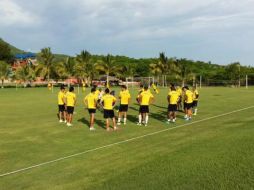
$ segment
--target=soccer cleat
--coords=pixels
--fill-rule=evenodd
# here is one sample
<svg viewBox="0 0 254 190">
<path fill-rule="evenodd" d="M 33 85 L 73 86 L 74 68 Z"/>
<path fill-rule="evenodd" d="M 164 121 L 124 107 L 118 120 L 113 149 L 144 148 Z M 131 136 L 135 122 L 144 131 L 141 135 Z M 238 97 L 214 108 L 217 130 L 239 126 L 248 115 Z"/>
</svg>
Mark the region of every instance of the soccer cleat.
<svg viewBox="0 0 254 190">
<path fill-rule="evenodd" d="M 138 122 L 137 125 L 139 126 L 143 125 L 142 124 Z"/>
<path fill-rule="evenodd" d="M 63 123 L 64 122 L 61 118 L 59 121 L 59 123 Z"/>
<path fill-rule="evenodd" d="M 115 127 L 114 126 L 114 130 L 117 130 L 119 128 Z"/>
<path fill-rule="evenodd" d="M 188 118 L 187 114 L 186 116 L 185 114 L 184 119 Z"/>
<path fill-rule="evenodd" d="M 117 122 L 117 125 L 121 125 L 121 123 L 119 122 Z"/>
<path fill-rule="evenodd" d="M 147 127 L 147 123 L 145 123 L 144 126 Z"/>
<path fill-rule="evenodd" d="M 196 113 L 192 114 L 195 116 L 198 114 Z"/>
<path fill-rule="evenodd" d="M 97 130 L 93 127 L 90 127 L 90 131 L 92 131 Z"/>
<path fill-rule="evenodd" d="M 177 121 L 174 119 L 171 121 L 174 123 Z"/>
<path fill-rule="evenodd" d="M 126 123 L 123 124 L 126 125 Z"/>
<path fill-rule="evenodd" d="M 67 120 L 65 120 L 64 123 L 67 123 Z"/>
<path fill-rule="evenodd" d="M 67 123 L 68 128 L 69 127 L 74 126 L 70 123 Z"/>
</svg>

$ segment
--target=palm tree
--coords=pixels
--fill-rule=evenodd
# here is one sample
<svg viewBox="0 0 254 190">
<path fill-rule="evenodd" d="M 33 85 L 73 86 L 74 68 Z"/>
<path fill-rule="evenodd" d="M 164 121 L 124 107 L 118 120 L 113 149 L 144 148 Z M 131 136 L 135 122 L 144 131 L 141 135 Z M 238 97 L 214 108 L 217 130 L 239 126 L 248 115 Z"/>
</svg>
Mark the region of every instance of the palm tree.
<svg viewBox="0 0 254 190">
<path fill-rule="evenodd" d="M 80 78 L 83 78 L 81 79 L 87 81 L 85 82 L 91 84 L 93 80 L 97 73 L 96 66 L 96 64 L 92 61 L 92 57 L 90 53 L 88 51 L 84 51 L 84 50 L 78 55 L 77 55 L 76 59 L 78 63 L 78 65 L 76 67 L 76 76 Z"/>
<path fill-rule="evenodd" d="M 112 55 L 109 54 L 105 57 L 103 57 L 102 61 L 101 61 L 96 65 L 96 69 L 105 73 L 107 77 L 107 87 L 109 84 L 109 76 L 110 74 L 115 75 L 119 75 L 121 70 L 122 70 L 122 66 L 121 68 L 120 66 L 115 64 L 114 60 L 112 59 Z"/>
<path fill-rule="evenodd" d="M 20 67 L 16 70 L 15 77 L 17 79 L 23 82 L 24 83 L 24 87 L 28 81 L 30 84 L 34 79 L 35 81 L 36 76 L 34 68 L 33 68 L 28 65 L 25 66 L 21 67 Z"/>
<path fill-rule="evenodd" d="M 54 58 L 54 56 L 51 51 L 50 47 L 46 48 L 41 49 L 41 56 L 43 64 L 45 68 L 43 69 L 44 74 L 46 74 L 47 78 L 48 82 L 49 81 L 51 73 L 53 60 Z"/>
<path fill-rule="evenodd" d="M 69 78 L 73 76 L 75 76 L 76 63 L 74 58 L 70 57 L 67 57 L 65 61 L 64 62 L 60 62 L 56 64 L 55 69 L 55 71 L 60 78 L 63 79 Z"/>
<path fill-rule="evenodd" d="M 1 84 L 2 82 L 1 86 L 3 89 L 4 80 L 8 78 L 10 74 L 11 70 L 10 71 L 10 66 L 5 62 L 4 61 L 0 61 L 0 74 Z"/>
<path fill-rule="evenodd" d="M 176 62 L 175 62 L 178 69 L 177 70 L 177 78 L 180 78 L 182 81 L 182 86 L 186 85 L 185 84 L 185 82 L 191 75 L 191 71 L 188 66 L 187 63 L 188 65 L 188 61 L 185 59 L 179 59 L 181 60 L 176 60 Z"/>
</svg>

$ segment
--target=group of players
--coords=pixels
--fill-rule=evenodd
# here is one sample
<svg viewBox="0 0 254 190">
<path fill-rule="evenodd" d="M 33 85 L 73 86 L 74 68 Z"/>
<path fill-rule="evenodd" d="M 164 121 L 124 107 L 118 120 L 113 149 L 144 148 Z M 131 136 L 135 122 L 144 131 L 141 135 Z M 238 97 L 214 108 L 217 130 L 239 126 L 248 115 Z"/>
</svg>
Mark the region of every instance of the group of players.
<svg viewBox="0 0 254 190">
<path fill-rule="evenodd" d="M 127 114 L 131 99 L 130 93 L 126 86 L 122 86 L 118 98 L 115 97 L 115 91 L 110 91 L 108 87 L 103 92 L 100 88 L 99 90 L 95 87 L 91 88 L 91 92 L 84 98 L 84 103 L 87 108 L 88 112 L 90 116 L 90 125 L 89 127 L 91 131 L 95 130 L 94 125 L 95 118 L 95 114 L 97 109 L 103 109 L 104 117 L 106 121 L 106 130 L 109 131 L 111 130 L 110 125 L 110 120 L 112 120 L 113 130 L 117 130 L 117 125 L 126 124 L 127 120 Z M 198 91 L 194 86 L 191 91 L 188 86 L 180 87 L 176 87 L 172 84 L 170 87 L 170 90 L 167 97 L 168 105 L 168 110 L 167 123 L 176 123 L 176 115 L 177 111 L 185 111 L 185 120 L 191 120 L 192 116 L 192 113 L 197 114 L 197 106 L 199 95 Z M 74 110 L 77 100 L 76 94 L 74 92 L 74 87 L 70 87 L 68 92 L 66 92 L 65 86 L 61 86 L 58 95 L 58 107 L 59 111 L 58 115 L 60 123 L 65 123 L 69 126 L 72 126 L 72 122 Z M 140 105 L 137 125 L 141 126 L 142 125 L 147 126 L 149 118 L 149 105 L 155 102 L 154 96 L 148 87 L 149 86 L 140 86 L 136 100 L 139 105 Z M 117 122 L 115 115 L 114 110 L 117 100 L 119 100 L 120 105 L 119 105 Z"/>
</svg>

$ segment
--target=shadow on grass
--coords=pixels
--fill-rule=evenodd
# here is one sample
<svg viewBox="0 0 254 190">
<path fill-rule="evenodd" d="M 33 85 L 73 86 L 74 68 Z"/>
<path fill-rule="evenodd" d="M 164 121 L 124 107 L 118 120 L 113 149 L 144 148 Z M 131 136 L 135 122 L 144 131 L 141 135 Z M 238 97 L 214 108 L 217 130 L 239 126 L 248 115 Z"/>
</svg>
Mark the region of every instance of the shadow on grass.
<svg viewBox="0 0 254 190">
<path fill-rule="evenodd" d="M 106 129 L 104 121 L 100 120 L 97 120 L 95 117 L 95 124 L 96 124 L 100 127 L 104 129 Z M 77 121 L 80 122 L 84 124 L 89 128 L 90 124 L 88 120 L 86 118 L 82 118 Z"/>
</svg>

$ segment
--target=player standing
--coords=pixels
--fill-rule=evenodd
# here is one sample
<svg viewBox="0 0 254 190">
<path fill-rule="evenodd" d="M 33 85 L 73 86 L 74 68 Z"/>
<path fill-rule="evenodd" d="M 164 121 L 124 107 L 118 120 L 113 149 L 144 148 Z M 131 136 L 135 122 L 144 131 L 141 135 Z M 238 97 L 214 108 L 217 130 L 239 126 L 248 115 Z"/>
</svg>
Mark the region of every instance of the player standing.
<svg viewBox="0 0 254 190">
<path fill-rule="evenodd" d="M 198 108 L 197 110 L 198 103 L 199 93 L 196 87 L 194 86 L 192 90 L 193 94 L 193 108 L 194 112 L 193 115 L 197 115 L 197 112 Z"/>
<path fill-rule="evenodd" d="M 179 94 L 176 90 L 174 86 L 171 86 L 171 90 L 168 95 L 167 98 L 169 104 L 168 107 L 168 123 L 171 122 L 175 123 L 176 119 L 177 104 L 179 99 Z"/>
<path fill-rule="evenodd" d="M 107 131 L 110 131 L 109 123 L 109 119 L 112 119 L 114 131 L 115 130 L 117 129 L 116 124 L 114 112 L 113 107 L 116 101 L 116 99 L 112 94 L 111 96 L 110 91 L 107 87 L 105 90 L 105 94 L 102 98 L 102 102 L 101 102 L 103 106 L 104 112 L 104 117 L 106 120 L 106 127 Z"/>
<path fill-rule="evenodd" d="M 95 130 L 94 125 L 94 121 L 96 110 L 97 102 L 98 98 L 95 93 L 96 89 L 94 88 L 92 88 L 90 93 L 84 98 L 84 102 L 88 109 L 88 112 L 90 116 L 90 127 L 89 127 L 91 131 L 94 130 Z"/>
<path fill-rule="evenodd" d="M 70 87 L 69 90 L 70 91 L 66 94 L 66 98 L 67 112 L 67 126 L 72 126 L 72 122 L 73 116 L 74 108 L 76 104 L 76 94 L 74 92 L 74 87 Z"/>
<path fill-rule="evenodd" d="M 185 119 L 187 120 L 191 120 L 192 116 L 192 112 L 193 100 L 193 92 L 189 90 L 188 86 L 186 86 L 182 89 L 184 89 L 184 98 L 186 113 L 187 114 Z"/>
<path fill-rule="evenodd" d="M 60 90 L 58 94 L 58 105 L 59 113 L 58 111 L 59 122 L 61 123 L 66 121 L 66 117 L 65 106 L 65 87 L 62 85 L 61 84 Z"/>
<path fill-rule="evenodd" d="M 149 91 L 147 85 L 146 87 L 145 85 L 144 90 L 139 96 L 139 97 L 138 101 L 140 105 L 139 114 L 139 121 L 137 125 L 141 125 L 143 122 L 145 126 L 147 126 L 149 117 L 148 115 L 149 113 L 149 104 L 153 102 L 154 101 L 154 97 L 152 93 Z"/>
<path fill-rule="evenodd" d="M 121 125 L 121 118 L 124 117 L 123 119 L 124 123 L 124 125 L 126 125 L 127 117 L 128 106 L 130 102 L 131 97 L 129 91 L 128 91 L 126 86 L 124 85 L 123 85 L 119 95 L 120 103 L 120 105 L 118 115 L 118 120 L 117 125 Z"/>
</svg>

